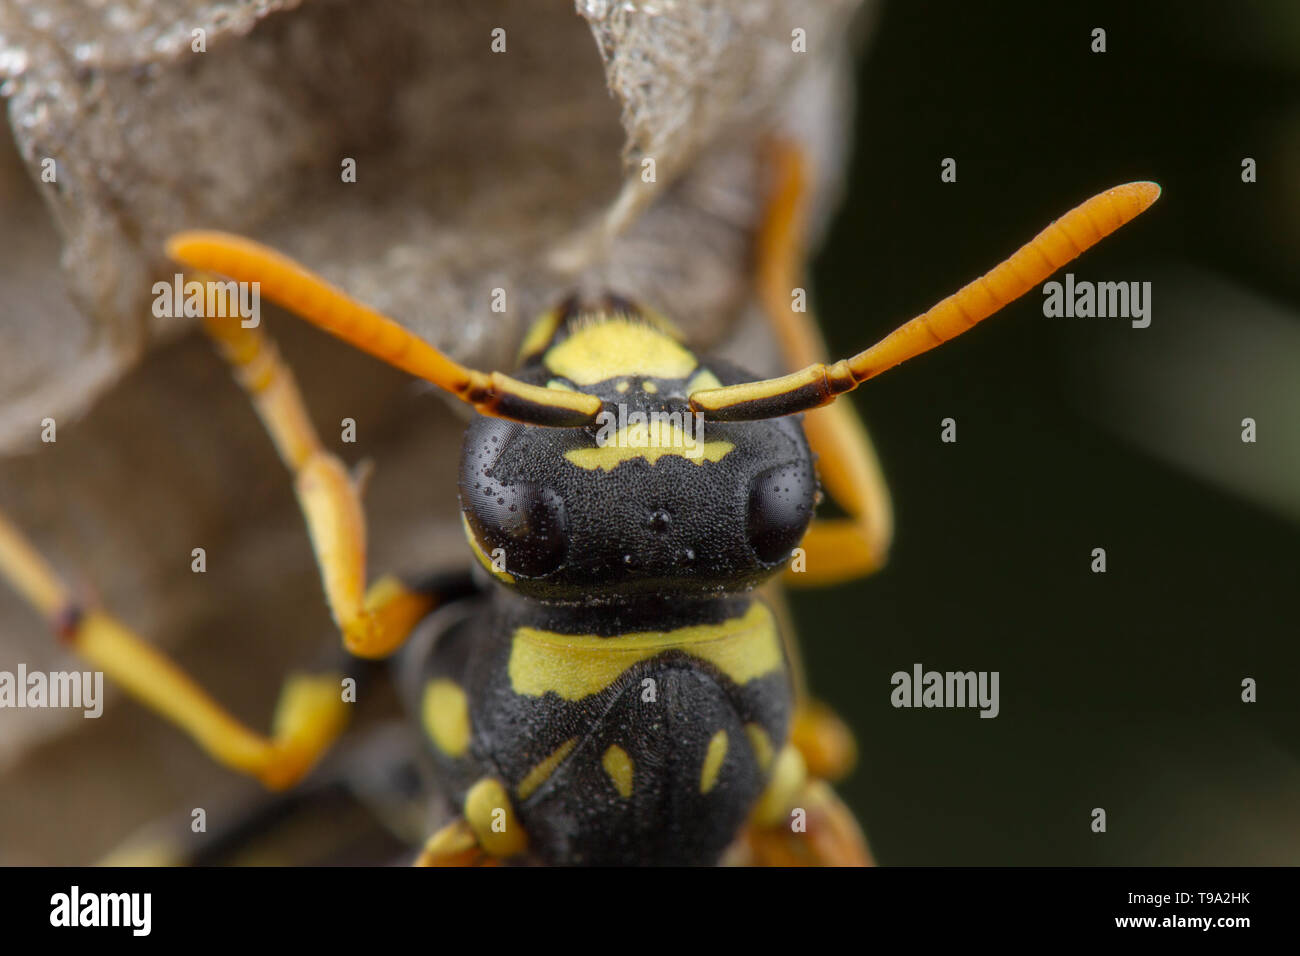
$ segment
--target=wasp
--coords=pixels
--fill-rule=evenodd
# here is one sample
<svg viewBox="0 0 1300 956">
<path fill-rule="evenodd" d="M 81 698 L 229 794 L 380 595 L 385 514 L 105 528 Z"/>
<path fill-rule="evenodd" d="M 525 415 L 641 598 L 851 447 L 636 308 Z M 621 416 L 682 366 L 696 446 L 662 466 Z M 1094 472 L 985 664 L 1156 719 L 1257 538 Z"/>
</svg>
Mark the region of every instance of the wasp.
<svg viewBox="0 0 1300 956">
<path fill-rule="evenodd" d="M 287 258 L 248 239 L 216 232 L 184 232 L 170 238 L 166 252 L 186 269 L 258 285 L 262 296 L 337 337 L 473 406 L 459 465 L 459 506 L 472 562 L 467 575 L 415 584 L 387 574 L 367 585 L 365 526 L 357 481 L 317 437 L 290 371 L 264 330 L 235 318 L 204 316 L 203 323 L 247 392 L 294 481 L 330 610 L 351 656 L 399 661 L 411 715 L 419 724 L 454 816 L 418 851 L 419 864 L 866 864 L 871 858 L 859 826 L 828 785 L 853 762 L 852 736 L 803 686 L 794 639 L 768 584 L 777 577 L 820 586 L 870 574 L 883 563 L 893 529 L 888 494 L 868 435 L 849 404 L 834 400 L 877 375 L 958 335 L 1021 295 L 1154 203 L 1161 190 L 1152 182 L 1131 183 L 1106 190 L 1064 215 L 1000 265 L 858 354 L 829 364 L 812 315 L 791 306 L 802 268 L 807 169 L 796 146 L 771 149 L 772 186 L 757 239 L 758 293 L 792 373 L 768 380 L 694 351 L 674 324 L 647 306 L 610 293 L 594 300 L 572 296 L 537 320 L 523 342 L 514 374 L 471 370 Z M 348 711 L 337 672 L 304 672 L 287 678 L 269 735 L 242 725 L 169 660 L 103 608 L 83 606 L 11 522 L 0 516 L 0 571 L 71 649 L 191 737 L 218 761 L 280 791 L 302 779 L 344 729 Z M 844 517 L 815 518 L 823 494 L 835 499 Z"/>
</svg>

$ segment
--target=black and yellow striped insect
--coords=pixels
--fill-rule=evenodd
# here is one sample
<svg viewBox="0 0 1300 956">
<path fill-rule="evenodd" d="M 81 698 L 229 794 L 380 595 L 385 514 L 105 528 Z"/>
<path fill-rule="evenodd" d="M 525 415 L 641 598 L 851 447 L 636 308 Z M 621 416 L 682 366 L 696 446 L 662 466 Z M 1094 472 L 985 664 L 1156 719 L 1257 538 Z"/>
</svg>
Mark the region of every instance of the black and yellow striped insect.
<svg viewBox="0 0 1300 956">
<path fill-rule="evenodd" d="M 506 861 L 560 864 L 865 863 L 870 859 L 858 826 L 827 785 L 852 762 L 852 737 L 801 685 L 792 637 L 762 586 L 781 571 L 803 584 L 824 584 L 869 573 L 882 563 L 892 533 L 888 496 L 866 433 L 847 403 L 830 404 L 837 395 L 976 324 L 1148 207 L 1160 192 L 1151 182 L 1115 187 L 1066 214 L 1004 263 L 864 352 L 827 366 L 812 319 L 790 306 L 802 266 L 803 164 L 795 149 L 774 149 L 774 187 L 758 242 L 760 296 L 794 373 L 768 381 L 694 353 L 671 323 L 646 307 L 617 298 L 571 299 L 539 319 L 525 340 L 514 376 L 469 370 L 290 261 L 250 241 L 217 233 L 184 233 L 170 240 L 168 254 L 188 268 L 260 284 L 262 295 L 350 343 L 459 397 L 480 411 L 466 433 L 460 468 L 460 502 L 468 544 L 476 557 L 472 580 L 414 587 L 388 575 L 366 588 L 364 523 L 357 490 L 343 465 L 319 443 L 291 375 L 262 330 L 233 319 L 205 318 L 294 476 L 328 601 L 349 653 L 366 658 L 399 657 L 455 819 L 429 839 L 418 859 L 431 866 Z M 242 726 L 170 662 L 103 610 L 81 606 L 14 526 L 0 518 L 0 570 L 84 658 L 192 736 L 220 762 L 280 789 L 299 781 L 335 739 L 347 720 L 337 672 L 290 677 L 269 737 Z M 822 488 L 839 503 L 847 517 L 813 520 Z"/>
</svg>

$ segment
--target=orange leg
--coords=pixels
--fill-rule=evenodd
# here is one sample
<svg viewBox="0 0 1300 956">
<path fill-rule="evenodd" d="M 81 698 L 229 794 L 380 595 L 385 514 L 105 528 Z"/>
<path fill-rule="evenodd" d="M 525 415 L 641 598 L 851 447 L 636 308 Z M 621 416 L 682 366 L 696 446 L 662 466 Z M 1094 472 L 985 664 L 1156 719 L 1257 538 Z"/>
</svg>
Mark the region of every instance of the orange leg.
<svg viewBox="0 0 1300 956">
<path fill-rule="evenodd" d="M 70 648 L 144 704 L 187 733 L 219 763 L 255 777 L 277 790 L 291 785 L 310 769 L 347 724 L 348 706 L 343 699 L 340 673 L 292 675 L 286 682 L 275 716 L 272 735 L 266 736 L 251 730 L 218 704 L 178 666 L 111 615 L 98 609 L 81 610 L 66 587 L 35 549 L 5 517 L 0 514 L 0 572 L 37 611 L 43 614 Z"/>
<path fill-rule="evenodd" d="M 464 817 L 455 820 L 443 827 L 428 840 L 413 865 L 419 867 L 459 867 L 499 865 L 500 861 L 490 855 L 482 848 Z"/>
<path fill-rule="evenodd" d="M 873 863 L 866 841 L 852 814 L 825 781 L 810 777 L 801 753 L 794 745 L 787 745 L 775 760 L 767 788 L 755 808 L 747 824 L 723 860 L 731 865 L 776 866 L 867 866 Z"/>
<path fill-rule="evenodd" d="M 279 790 L 294 784 L 316 763 L 345 727 L 349 706 L 343 699 L 340 674 L 297 674 L 286 680 L 270 736 L 257 733 L 231 715 L 178 666 L 112 615 L 100 609 L 81 610 L 66 586 L 18 529 L 0 514 L 0 572 L 79 655 L 103 671 L 138 700 L 186 732 L 217 761 Z M 291 373 L 261 329 L 243 329 L 239 319 L 205 319 L 205 327 L 229 360 L 291 472 L 321 570 L 326 598 L 349 651 L 363 657 L 384 657 L 399 647 L 411 629 L 437 603 L 433 594 L 412 590 L 390 575 L 365 588 L 365 531 L 358 491 L 341 462 L 321 446 Z"/>
<path fill-rule="evenodd" d="M 854 817 L 823 781 L 843 778 L 856 762 L 856 747 L 851 732 L 829 708 L 809 696 L 800 678 L 789 744 L 774 772 L 772 783 L 737 845 L 737 854 L 756 865 L 866 865 L 871 859 Z M 804 554 L 796 570 L 786 570 L 784 584 L 815 587 L 868 575 L 883 565 L 892 535 L 892 508 L 880 464 L 865 427 L 849 402 L 809 411 L 804 420 L 804 429 L 816 457 L 821 484 L 849 517 L 814 520 L 801 544 Z M 804 156 L 795 145 L 778 141 L 770 144 L 771 191 L 758 237 L 758 294 L 788 366 L 796 368 L 821 360 L 827 352 L 812 312 L 794 310 L 795 290 L 804 287 L 806 209 L 809 196 Z M 798 674 L 799 653 L 795 640 L 785 642 Z"/>
<path fill-rule="evenodd" d="M 321 445 L 292 374 L 268 336 L 259 328 L 245 328 L 238 318 L 204 318 L 204 326 L 234 370 L 236 377 L 250 397 L 282 459 L 294 476 L 295 490 L 303 512 L 321 574 L 325 597 L 349 652 L 364 658 L 383 658 L 396 651 L 416 623 L 433 607 L 429 596 L 408 590 L 393 576 L 381 578 L 366 592 L 365 525 L 358 488 L 340 460 Z"/>
<path fill-rule="evenodd" d="M 868 575 L 882 567 L 892 538 L 893 524 L 891 502 L 879 461 L 864 424 L 850 403 L 838 403 L 807 412 L 803 426 L 817 461 L 819 476 L 828 494 L 847 514 L 848 518 L 814 520 L 803 541 L 802 571 L 788 570 L 783 579 L 791 586 L 817 587 Z M 798 368 L 824 360 L 826 349 L 811 311 L 796 311 L 793 304 L 795 290 L 804 286 L 804 238 L 808 200 L 808 186 L 804 155 L 792 144 L 778 141 L 771 144 L 772 189 L 758 239 L 758 285 L 760 298 L 789 367 Z"/>
<path fill-rule="evenodd" d="M 528 837 L 514 811 L 512 802 L 503 784 L 495 778 L 485 777 L 474 784 L 466 795 L 462 816 L 443 827 L 429 839 L 415 863 L 419 866 L 464 866 L 493 865 L 525 853 L 528 845 Z"/>
</svg>

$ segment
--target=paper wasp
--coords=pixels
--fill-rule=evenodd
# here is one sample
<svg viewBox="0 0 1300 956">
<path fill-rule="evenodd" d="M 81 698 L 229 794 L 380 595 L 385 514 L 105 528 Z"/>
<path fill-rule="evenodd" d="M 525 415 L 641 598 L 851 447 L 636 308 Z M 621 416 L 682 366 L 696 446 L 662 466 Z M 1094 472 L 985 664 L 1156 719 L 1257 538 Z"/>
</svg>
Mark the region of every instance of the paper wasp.
<svg viewBox="0 0 1300 956">
<path fill-rule="evenodd" d="M 871 573 L 883 562 L 892 532 L 888 496 L 868 437 L 848 404 L 832 401 L 872 377 L 963 332 L 1022 294 L 1155 202 L 1159 186 L 1137 182 L 1107 190 L 1063 216 L 999 266 L 857 355 L 827 365 L 810 314 L 792 309 L 790 292 L 800 284 L 805 173 L 798 151 L 775 148 L 774 185 L 758 239 L 759 294 L 793 374 L 767 380 L 693 352 L 669 320 L 613 294 L 589 302 L 573 297 L 539 318 L 523 342 L 515 375 L 469 369 L 279 254 L 246 239 L 219 233 L 183 232 L 168 242 L 169 256 L 191 270 L 260 284 L 261 295 L 371 355 L 432 383 L 477 409 L 461 452 L 460 501 L 466 537 L 477 562 L 466 580 L 416 585 L 388 575 L 366 585 L 364 521 L 357 486 L 340 461 L 320 444 L 289 370 L 264 331 L 227 318 L 205 317 L 204 324 L 250 397 L 295 481 L 330 609 L 352 656 L 386 659 L 423 627 L 425 653 L 401 658 L 417 674 L 410 707 L 426 736 L 455 820 L 429 838 L 418 860 L 431 865 L 507 862 L 566 864 L 867 863 L 870 857 L 856 823 L 827 784 L 852 762 L 852 737 L 799 683 L 792 638 L 758 588 L 783 570 L 803 584 L 827 584 Z M 338 673 L 306 673 L 288 678 L 269 737 L 241 725 L 169 661 L 102 609 L 84 608 L 14 527 L 0 517 L 0 570 L 76 653 L 190 735 L 218 761 L 281 790 L 301 780 L 340 733 L 348 717 Z M 813 520 L 822 488 L 843 508 L 846 518 Z M 447 625 L 432 611 L 454 602 L 474 609 Z M 611 413 L 624 425 L 600 434 Z M 801 568 L 786 568 L 798 548 Z"/>
</svg>

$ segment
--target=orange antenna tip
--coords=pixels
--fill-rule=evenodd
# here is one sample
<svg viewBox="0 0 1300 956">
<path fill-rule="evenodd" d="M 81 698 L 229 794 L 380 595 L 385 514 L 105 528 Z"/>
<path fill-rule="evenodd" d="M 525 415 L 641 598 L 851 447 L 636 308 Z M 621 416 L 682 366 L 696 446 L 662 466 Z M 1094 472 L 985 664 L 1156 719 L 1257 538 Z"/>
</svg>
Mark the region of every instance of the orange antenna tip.
<svg viewBox="0 0 1300 956">
<path fill-rule="evenodd" d="M 1125 224 L 1146 210 L 1160 197 L 1162 190 L 1158 183 L 1147 181 L 1138 181 L 1117 186 L 1103 192 L 1097 199 L 1108 202 L 1119 218 L 1119 224 Z"/>
<path fill-rule="evenodd" d="M 791 414 L 824 405 L 867 380 L 966 331 L 1021 296 L 1089 248 L 1148 209 L 1161 195 L 1161 186 L 1148 180 L 1113 187 L 1087 200 L 1059 218 L 1000 265 L 899 328 L 869 348 L 845 360 L 829 365 L 814 363 L 794 375 L 700 391 L 690 396 L 692 407 L 717 421 L 742 421 Z"/>
</svg>

